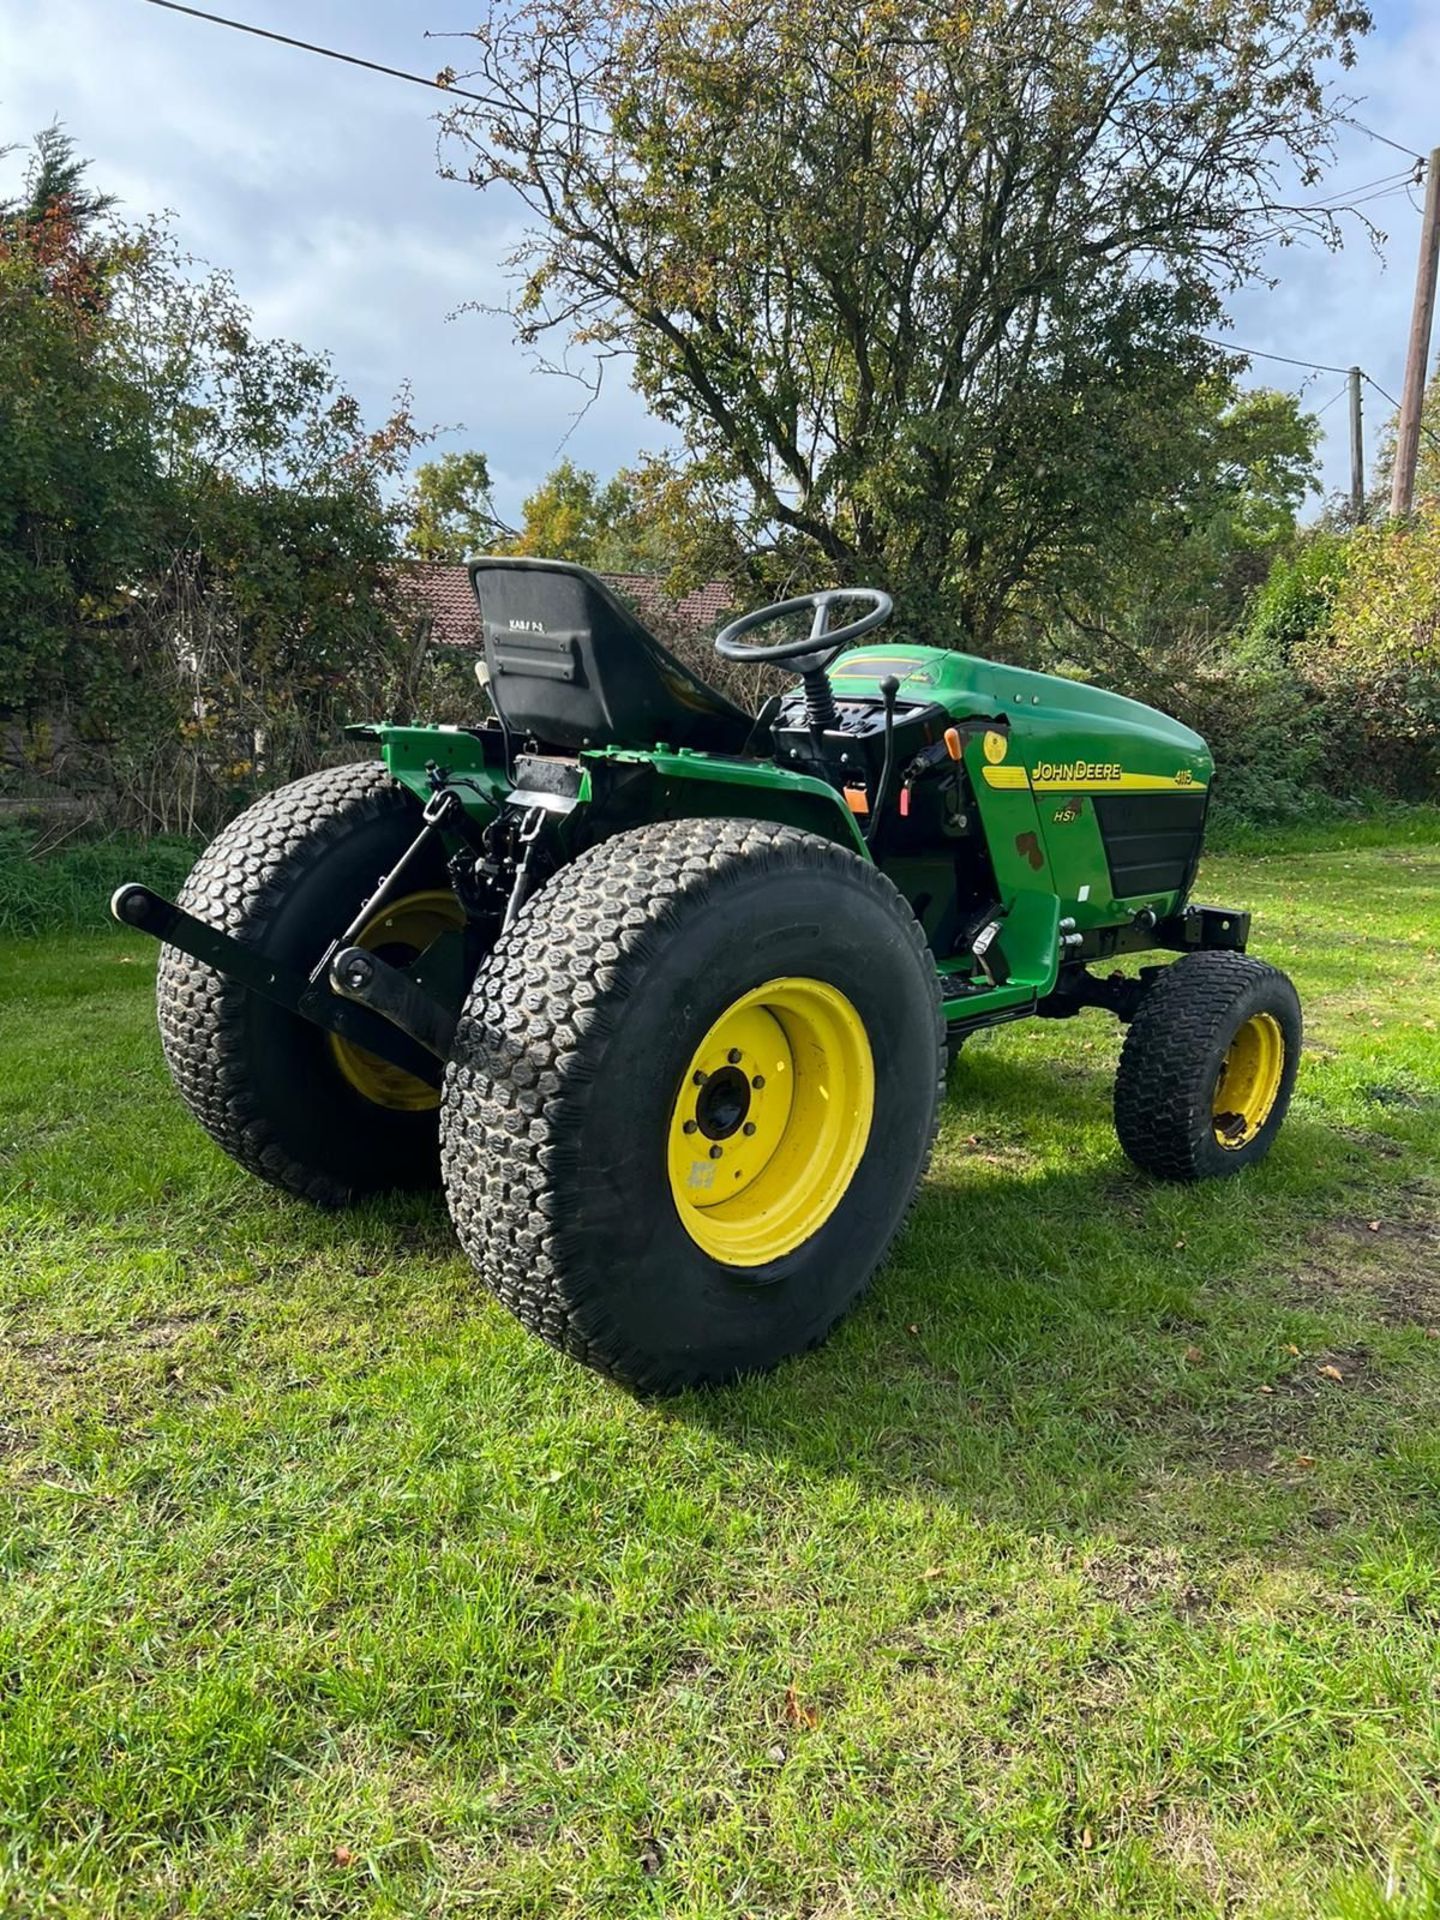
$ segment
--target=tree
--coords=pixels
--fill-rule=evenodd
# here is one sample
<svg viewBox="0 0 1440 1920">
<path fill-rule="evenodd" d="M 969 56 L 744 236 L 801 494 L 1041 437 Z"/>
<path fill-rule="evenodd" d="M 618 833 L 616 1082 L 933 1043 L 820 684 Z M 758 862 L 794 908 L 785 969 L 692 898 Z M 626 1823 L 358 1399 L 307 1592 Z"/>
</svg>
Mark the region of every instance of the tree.
<svg viewBox="0 0 1440 1920">
<path fill-rule="evenodd" d="M 650 523 L 637 493 L 636 475 L 623 471 L 602 486 L 593 470 L 579 469 L 568 459 L 562 461 L 524 501 L 522 527 L 506 545 L 505 551 L 569 561 L 608 572 L 665 573 L 671 564 L 662 529 Z"/>
<path fill-rule="evenodd" d="M 496 514 L 491 497 L 492 483 L 486 456 L 476 449 L 464 452 L 448 451 L 415 469 L 410 509 L 411 523 L 404 538 L 407 550 L 423 561 L 459 563 L 476 554 L 492 550 L 498 539 L 509 532 Z"/>
<path fill-rule="evenodd" d="M 1032 647 L 1037 658 L 1105 671 L 1123 663 L 1128 687 L 1139 696 L 1162 699 L 1175 676 L 1228 642 L 1275 563 L 1296 541 L 1299 508 L 1318 480 L 1318 420 L 1289 393 L 1268 389 L 1239 391 L 1227 380 L 1196 389 L 1182 413 L 1166 424 L 1192 461 L 1164 498 L 1137 503 L 1115 528 L 1118 549 L 1099 591 L 1073 597 L 1055 585 L 1062 619 L 1037 621 Z"/>
<path fill-rule="evenodd" d="M 12 243 L 22 225 L 32 227 L 57 214 L 63 214 L 74 232 L 84 235 L 116 204 L 114 196 L 93 191 L 85 180 L 91 163 L 77 154 L 73 140 L 57 122 L 35 136 L 20 198 L 0 200 L 0 235 Z M 12 146 L 0 150 L 0 160 L 18 150 Z"/>
<path fill-rule="evenodd" d="M 338 720 L 381 711 L 403 692 L 403 640 L 394 600 L 399 510 L 393 491 L 420 440 L 403 395 L 388 421 L 371 429 L 322 354 L 258 337 L 227 275 L 195 272 L 164 226 L 72 217 L 104 200 L 76 194 L 73 172 L 59 202 L 0 231 L 0 708 L 12 764 L 100 792 L 108 818 L 189 829 L 216 823 L 254 783 L 304 772 L 335 744 Z"/>
<path fill-rule="evenodd" d="M 1440 367 L 1430 377 L 1422 395 L 1421 428 L 1415 482 L 1415 499 L 1421 506 L 1440 502 Z M 1398 424 L 1398 412 L 1389 418 L 1383 430 L 1376 466 L 1375 484 L 1371 496 L 1371 517 L 1388 512 Z"/>
<path fill-rule="evenodd" d="M 125 589 L 143 573 L 154 530 L 158 468 L 143 399 L 117 369 L 105 349 L 112 286 L 134 257 L 113 238 L 88 231 L 107 201 L 80 189 L 85 163 L 75 160 L 64 137 L 52 129 L 38 139 L 23 198 L 0 206 L 0 710 L 34 713 L 91 678 L 95 652 L 88 640 L 128 605 Z"/>
<path fill-rule="evenodd" d="M 513 315 L 526 342 L 558 330 L 603 356 L 628 355 L 638 390 L 677 431 L 706 498 L 726 501 L 736 546 L 766 579 L 879 579 L 933 632 L 991 644 L 1017 606 L 1039 615 L 1060 593 L 1090 595 L 1114 562 L 1136 511 L 1169 497 L 1196 457 L 1186 431 L 1195 395 L 1235 362 L 1205 339 L 1222 322 L 1225 290 L 1253 273 L 1274 225 L 1333 234 L 1332 215 L 1278 206 L 1275 183 L 1282 160 L 1313 182 L 1327 153 L 1326 61 L 1350 62 L 1369 13 L 1345 0 L 1257 0 L 1239 13 L 1225 0 L 982 0 L 973 8 L 906 0 L 494 0 L 475 35 L 478 87 L 500 105 L 452 110 L 453 174 L 511 186 L 539 220 L 517 253 Z"/>
</svg>

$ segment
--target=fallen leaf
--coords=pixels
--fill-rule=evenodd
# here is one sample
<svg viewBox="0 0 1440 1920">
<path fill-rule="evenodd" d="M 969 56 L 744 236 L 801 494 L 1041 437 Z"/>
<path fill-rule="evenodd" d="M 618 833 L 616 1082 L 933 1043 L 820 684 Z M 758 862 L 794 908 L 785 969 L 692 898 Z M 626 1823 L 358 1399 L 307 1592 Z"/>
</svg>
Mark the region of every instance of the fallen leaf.
<svg viewBox="0 0 1440 1920">
<path fill-rule="evenodd" d="M 1368 1222 L 1368 1230 L 1374 1233 L 1378 1233 L 1381 1229 L 1381 1222 L 1378 1220 L 1372 1220 Z"/>
<path fill-rule="evenodd" d="M 1192 1344 L 1185 1349 L 1184 1358 L 1187 1363 L 1193 1365 L 1203 1364 L 1204 1354 L 1200 1347 Z"/>
<path fill-rule="evenodd" d="M 1301 1351 L 1298 1346 L 1292 1343 L 1287 1343 L 1285 1351 L 1292 1356 L 1298 1357 Z"/>
<path fill-rule="evenodd" d="M 773 1764 L 778 1765 L 783 1764 L 787 1756 L 786 1748 L 781 1744 L 777 1743 L 769 1747 L 767 1757 Z"/>
<path fill-rule="evenodd" d="M 1095 1843 L 1095 1837 L 1092 1829 L 1088 1825 L 1082 1829 L 1081 1838 L 1081 1847 L 1085 1850 L 1093 1850 Z"/>
<path fill-rule="evenodd" d="M 1327 1364 L 1317 1369 L 1318 1375 L 1339 1382 L 1343 1382 L 1344 1376 L 1340 1369 L 1332 1364 Z"/>
<path fill-rule="evenodd" d="M 818 1710 L 800 1701 L 796 1688 L 792 1685 L 787 1687 L 785 1695 L 785 1718 L 791 1724 L 812 1729 L 818 1727 L 820 1718 Z"/>
<path fill-rule="evenodd" d="M 653 1876 L 659 1872 L 663 1864 L 663 1854 L 658 1841 L 652 1836 L 647 1836 L 643 1841 L 639 1859 L 642 1872 L 648 1876 Z"/>
<path fill-rule="evenodd" d="M 332 1859 L 335 1865 L 343 1868 L 351 1865 L 354 1859 L 354 1855 L 351 1849 L 343 1844 L 337 1844 L 332 1851 Z"/>
<path fill-rule="evenodd" d="M 1273 1394 L 1274 1388 L 1267 1384 L 1262 1384 L 1258 1390 L 1260 1393 L 1268 1395 Z"/>
<path fill-rule="evenodd" d="M 1293 1463 L 1296 1467 L 1308 1469 L 1312 1467 L 1316 1464 L 1315 1457 L 1303 1454 L 1295 1456 Z"/>
<path fill-rule="evenodd" d="M 943 1577 L 946 1570 L 943 1566 L 933 1566 L 925 1570 L 922 1577 L 929 1582 Z"/>
<path fill-rule="evenodd" d="M 909 1324 L 907 1328 L 908 1334 L 912 1336 L 918 1336 L 919 1330 L 918 1324 Z"/>
</svg>

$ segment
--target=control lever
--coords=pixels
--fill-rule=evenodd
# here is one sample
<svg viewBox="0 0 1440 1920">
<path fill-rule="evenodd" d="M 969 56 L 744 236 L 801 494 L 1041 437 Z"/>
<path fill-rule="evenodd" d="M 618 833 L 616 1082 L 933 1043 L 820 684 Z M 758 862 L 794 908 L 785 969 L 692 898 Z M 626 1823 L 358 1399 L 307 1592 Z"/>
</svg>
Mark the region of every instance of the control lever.
<svg viewBox="0 0 1440 1920">
<path fill-rule="evenodd" d="M 884 748 L 881 772 L 877 786 L 875 801 L 865 832 L 867 844 L 874 840 L 887 798 L 893 763 L 895 707 L 900 683 L 894 674 L 887 674 L 879 683 L 884 706 Z"/>
</svg>

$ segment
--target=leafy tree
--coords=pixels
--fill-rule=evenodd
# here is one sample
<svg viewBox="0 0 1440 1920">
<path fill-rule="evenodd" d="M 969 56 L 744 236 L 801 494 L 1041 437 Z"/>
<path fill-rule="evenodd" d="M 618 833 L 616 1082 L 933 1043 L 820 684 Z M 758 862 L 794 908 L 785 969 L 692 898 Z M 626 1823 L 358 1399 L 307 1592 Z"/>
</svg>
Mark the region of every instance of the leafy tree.
<svg viewBox="0 0 1440 1920">
<path fill-rule="evenodd" d="M 1428 379 L 1422 399 L 1421 423 L 1415 482 L 1415 500 L 1422 506 L 1440 501 L 1440 366 Z M 1376 467 L 1376 485 L 1372 494 L 1371 517 L 1388 512 L 1393 473 L 1398 412 L 1388 420 L 1382 433 Z"/>
<path fill-rule="evenodd" d="M 41 200 L 33 167 L 21 218 L 9 202 L 0 229 L 0 709 L 33 713 L 90 679 L 94 651 L 86 636 L 102 630 L 127 608 L 126 588 L 143 572 L 153 536 L 157 465 L 143 401 L 104 352 L 109 291 L 127 256 L 117 245 L 98 245 L 72 210 L 104 203 L 76 193 L 79 163 L 64 171 L 61 199 Z"/>
<path fill-rule="evenodd" d="M 73 140 L 56 121 L 34 137 L 20 199 L 0 199 L 0 236 L 12 242 L 21 226 L 34 226 L 54 215 L 63 214 L 73 232 L 84 235 L 116 204 L 113 196 L 94 191 L 85 181 L 90 163 L 77 154 Z M 18 150 L 12 146 L 0 149 L 0 160 Z"/>
<path fill-rule="evenodd" d="M 257 781 L 290 778 L 333 747 L 338 720 L 404 700 L 403 639 L 392 601 L 399 515 L 393 489 L 420 440 L 403 395 L 390 420 L 372 430 L 322 354 L 258 337 L 227 275 L 196 274 L 164 227 L 75 219 L 74 180 L 41 219 L 18 218 L 0 238 L 0 710 L 13 721 L 5 740 L 20 769 L 103 791 L 108 817 L 187 829 L 214 823 Z"/>
<path fill-rule="evenodd" d="M 1224 291 L 1254 271 L 1280 214 L 1273 182 L 1282 159 L 1313 181 L 1327 153 L 1327 62 L 1349 63 L 1368 12 L 1340 0 L 1070 0 L 986 0 L 965 9 L 909 0 L 491 0 L 475 39 L 480 89 L 503 104 L 451 112 L 452 173 L 511 186 L 539 221 L 516 255 L 515 320 L 530 343 L 556 329 L 601 354 L 628 356 L 639 391 L 679 435 L 697 484 L 695 512 L 724 503 L 730 540 L 767 579 L 877 578 L 933 631 L 992 644 L 1017 606 L 1041 615 L 1061 595 L 1093 598 L 1144 507 L 1169 500 L 1195 464 L 1194 400 L 1231 362 L 1203 337 L 1222 323 Z M 1331 215 L 1288 209 L 1291 230 L 1331 230 Z"/>
<path fill-rule="evenodd" d="M 411 522 L 404 539 L 407 550 L 424 561 L 457 563 L 494 548 L 497 540 L 507 532 L 495 511 L 491 496 L 492 483 L 486 456 L 478 450 L 448 451 L 415 469 L 410 510 Z"/>
<path fill-rule="evenodd" d="M 606 572 L 668 573 L 671 562 L 663 524 L 647 515 L 635 474 L 623 471 L 602 486 L 593 470 L 579 469 L 568 459 L 562 461 L 524 502 L 522 528 L 508 543 L 506 551 L 570 561 Z"/>
<path fill-rule="evenodd" d="M 1142 697 L 1164 698 L 1168 684 L 1197 660 L 1228 646 L 1231 632 L 1245 617 L 1249 601 L 1296 539 L 1298 510 L 1318 479 L 1318 421 L 1290 394 L 1272 390 L 1237 391 L 1227 380 L 1200 387 L 1168 427 L 1190 454 L 1189 470 L 1177 473 L 1167 497 L 1138 503 L 1116 527 L 1118 549 L 1097 592 L 1072 598 L 1057 582 L 1055 598 L 1065 618 L 1037 621 L 1031 649 L 1040 657 L 1106 672 L 1123 665 L 1128 687 Z"/>
</svg>

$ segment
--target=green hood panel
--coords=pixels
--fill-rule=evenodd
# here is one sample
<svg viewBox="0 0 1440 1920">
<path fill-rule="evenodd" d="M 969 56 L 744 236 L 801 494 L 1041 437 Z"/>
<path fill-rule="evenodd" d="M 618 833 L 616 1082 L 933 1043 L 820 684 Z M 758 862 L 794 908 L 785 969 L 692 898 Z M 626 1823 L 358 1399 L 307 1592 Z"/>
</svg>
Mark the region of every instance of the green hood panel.
<svg viewBox="0 0 1440 1920">
<path fill-rule="evenodd" d="M 945 649 L 879 645 L 843 653 L 829 672 L 837 696 L 879 697 L 881 679 L 892 674 L 900 681 L 902 699 L 932 700 L 944 706 L 956 720 L 1004 719 L 1027 761 L 1069 764 L 1084 758 L 1109 763 L 1119 758 L 1139 772 L 1185 770 L 1197 786 L 1209 781 L 1212 762 L 1203 738 L 1173 718 L 1122 695 L 1075 680 L 1039 673 Z"/>
</svg>

